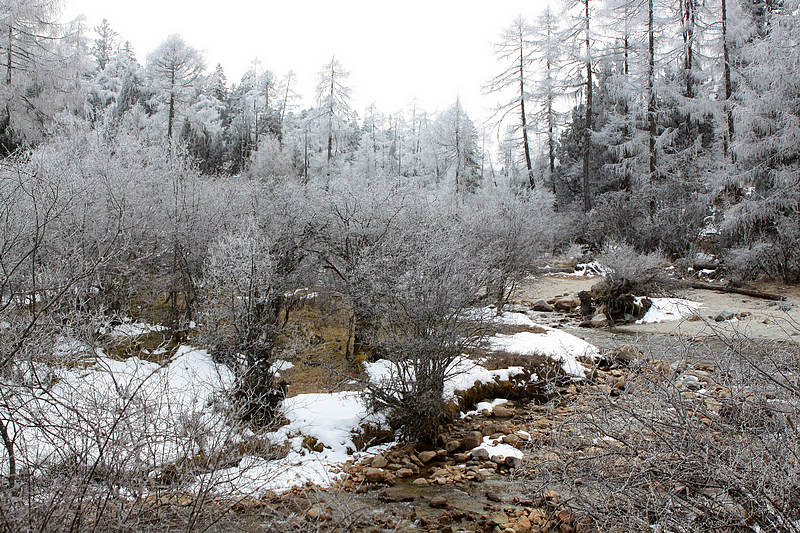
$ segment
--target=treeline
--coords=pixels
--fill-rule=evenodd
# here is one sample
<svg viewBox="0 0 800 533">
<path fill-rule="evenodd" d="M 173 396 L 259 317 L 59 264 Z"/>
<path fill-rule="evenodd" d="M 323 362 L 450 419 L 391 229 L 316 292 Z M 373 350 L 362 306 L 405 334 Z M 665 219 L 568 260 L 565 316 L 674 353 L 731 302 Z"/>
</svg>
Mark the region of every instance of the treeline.
<svg viewBox="0 0 800 533">
<path fill-rule="evenodd" d="M 415 104 L 388 115 L 371 106 L 360 117 L 352 108 L 347 70 L 334 58 L 320 69 L 314 106 L 300 109 L 294 72 L 278 75 L 255 62 L 237 83 L 229 83 L 220 64 L 208 71 L 201 54 L 178 36 L 170 36 L 142 62 L 106 21 L 89 32 L 80 21 L 60 25 L 56 1 L 30 3 L 17 0 L 6 6 L 0 34 L 6 78 L 1 126 L 4 151 L 40 143 L 70 128 L 92 131 L 113 143 L 122 134 L 142 143 L 178 147 L 206 175 L 292 176 L 306 182 L 358 176 L 367 179 L 389 177 L 461 196 L 493 186 L 547 190 L 555 196 L 553 207 L 567 223 L 563 240 L 599 247 L 609 240 L 629 242 L 642 252 L 660 250 L 671 257 L 703 262 L 723 261 L 732 277 L 796 280 L 800 274 L 800 229 L 798 225 L 798 94 L 797 51 L 800 44 L 796 1 L 682 0 L 574 0 L 556 11 L 547 9 L 533 25 L 520 17 L 503 33 L 496 47 L 501 68 L 485 87 L 503 101 L 492 124 L 500 135 L 497 149 L 489 148 L 458 100 L 448 110 L 432 115 Z"/>
</svg>

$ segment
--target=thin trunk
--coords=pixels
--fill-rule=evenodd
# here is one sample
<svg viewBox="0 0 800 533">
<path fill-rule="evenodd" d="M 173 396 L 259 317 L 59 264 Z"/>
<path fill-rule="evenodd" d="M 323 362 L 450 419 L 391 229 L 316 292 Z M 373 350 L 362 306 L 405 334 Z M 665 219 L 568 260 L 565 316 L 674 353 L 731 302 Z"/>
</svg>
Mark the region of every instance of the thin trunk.
<svg viewBox="0 0 800 533">
<path fill-rule="evenodd" d="M 174 111 L 174 103 L 175 97 L 174 93 L 175 89 L 175 73 L 174 68 L 171 73 L 170 97 L 169 102 L 168 127 L 168 141 L 171 146 L 171 144 L 173 133 Z"/>
<path fill-rule="evenodd" d="M 534 189 L 535 185 L 529 148 L 525 107 L 524 72 L 524 48 L 522 31 L 520 27 L 519 38 L 519 76 L 520 98 L 520 105 L 521 121 L 525 159 L 530 188 Z"/>
<path fill-rule="evenodd" d="M 656 129 L 654 79 L 655 73 L 654 48 L 654 11 L 653 0 L 648 0 L 648 78 L 647 87 L 648 107 L 647 113 L 649 136 L 649 178 L 651 182 L 655 178 L 656 168 Z"/>
<path fill-rule="evenodd" d="M 9 24 L 8 33 L 8 44 L 6 56 L 7 61 L 6 84 L 10 85 L 12 81 L 12 55 L 13 33 L 13 27 Z"/>
<path fill-rule="evenodd" d="M 585 24 L 586 72 L 587 79 L 586 86 L 586 98 L 585 123 L 583 155 L 583 204 L 584 212 L 589 212 L 591 209 L 591 201 L 589 187 L 589 165 L 591 142 L 592 114 L 592 68 L 590 54 L 590 21 L 589 0 L 584 0 L 585 4 Z"/>
<path fill-rule="evenodd" d="M 728 156 L 730 149 L 730 143 L 732 142 L 734 133 L 734 125 L 731 104 L 732 89 L 729 51 L 727 39 L 727 0 L 722 0 L 721 5 L 722 27 L 722 38 L 723 52 L 724 72 L 725 106 L 727 122 L 727 131 L 723 141 L 724 156 Z"/>
<path fill-rule="evenodd" d="M 288 99 L 288 94 L 290 89 L 291 79 L 291 71 L 287 76 L 286 87 L 285 92 L 284 99 L 282 103 L 280 115 L 280 120 L 279 127 L 280 125 L 279 140 L 279 148 L 283 149 L 282 148 L 283 134 L 283 127 L 287 105 Z"/>
<path fill-rule="evenodd" d="M 327 162 L 329 168 L 332 155 L 332 125 L 334 110 L 334 96 L 335 78 L 334 63 L 332 59 L 331 66 L 331 73 L 330 92 L 329 96 L 330 100 L 329 105 L 328 136 L 327 147 Z"/>
</svg>

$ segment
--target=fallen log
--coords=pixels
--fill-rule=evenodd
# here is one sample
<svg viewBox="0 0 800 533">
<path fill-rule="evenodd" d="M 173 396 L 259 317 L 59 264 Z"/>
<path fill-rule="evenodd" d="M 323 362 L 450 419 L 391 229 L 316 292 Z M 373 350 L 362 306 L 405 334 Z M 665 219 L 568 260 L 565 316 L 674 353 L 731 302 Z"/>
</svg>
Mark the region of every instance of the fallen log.
<svg viewBox="0 0 800 533">
<path fill-rule="evenodd" d="M 698 282 L 690 282 L 689 285 L 692 288 L 702 290 L 711 290 L 744 295 L 752 297 L 777 301 L 786 301 L 786 296 L 775 294 L 729 286 Z"/>
</svg>

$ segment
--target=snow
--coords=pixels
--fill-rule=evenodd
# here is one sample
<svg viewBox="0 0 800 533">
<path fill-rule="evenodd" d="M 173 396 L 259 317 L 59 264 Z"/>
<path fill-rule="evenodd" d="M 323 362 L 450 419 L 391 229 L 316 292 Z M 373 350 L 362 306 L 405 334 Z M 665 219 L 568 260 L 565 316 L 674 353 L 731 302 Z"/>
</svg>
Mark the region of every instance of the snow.
<svg viewBox="0 0 800 533">
<path fill-rule="evenodd" d="M 294 363 L 280 359 L 277 359 L 270 367 L 271 372 L 277 377 L 280 377 L 280 373 L 290 369 L 294 368 Z"/>
<path fill-rule="evenodd" d="M 675 298 L 651 298 L 652 305 L 645 315 L 641 319 L 636 321 L 636 324 L 660 323 L 661 322 L 678 320 L 693 315 L 701 305 L 700 303 L 685 299 Z"/>
<path fill-rule="evenodd" d="M 509 402 L 507 399 L 495 399 L 489 402 L 486 401 L 478 402 L 475 409 L 467 412 L 466 413 L 462 412 L 461 414 L 461 418 L 465 418 L 472 415 L 476 415 L 480 414 L 485 411 L 492 413 L 495 406 L 504 404 Z"/>
<path fill-rule="evenodd" d="M 142 322 L 125 322 L 122 324 L 118 325 L 111 329 L 105 331 L 101 330 L 101 332 L 106 333 L 110 336 L 118 338 L 133 337 L 147 334 L 153 332 L 160 332 L 168 329 L 162 325 L 153 325 Z"/>
<path fill-rule="evenodd" d="M 502 437 L 493 439 L 489 436 L 485 436 L 481 445 L 480 445 L 473 450 L 484 449 L 488 452 L 490 459 L 497 458 L 504 459 L 508 457 L 515 457 L 521 459 L 524 457 L 523 453 L 516 448 L 508 444 L 502 443 Z"/>
<path fill-rule="evenodd" d="M 199 484 L 206 484 L 212 481 L 221 489 L 240 494 L 261 494 L 268 491 L 278 493 L 309 483 L 322 487 L 329 486 L 342 477 L 344 463 L 372 454 L 379 453 L 396 443 L 392 443 L 374 447 L 358 453 L 353 453 L 356 447 L 352 440 L 353 435 L 360 425 L 369 422 L 376 424 L 382 423 L 382 419 L 369 415 L 358 391 L 346 391 L 334 393 L 314 393 L 298 395 L 284 400 L 280 409 L 291 422 L 264 437 L 276 445 L 288 442 L 290 450 L 284 458 L 270 459 L 248 455 L 242 458 L 238 465 L 200 478 Z M 325 447 L 320 453 L 303 448 L 304 437 L 313 437 Z"/>
<path fill-rule="evenodd" d="M 599 350 L 593 345 L 577 337 L 563 331 L 547 326 L 535 324 L 530 318 L 520 313 L 507 313 L 503 315 L 520 315 L 516 317 L 509 317 L 508 320 L 516 320 L 521 325 L 533 326 L 544 331 L 540 333 L 534 332 L 522 332 L 510 335 L 498 334 L 488 338 L 489 349 L 525 355 L 543 355 L 560 362 L 565 372 L 576 377 L 585 377 L 585 367 L 578 362 L 577 357 L 588 357 L 593 359 L 599 357 Z"/>
<path fill-rule="evenodd" d="M 103 460 L 123 469 L 151 470 L 194 455 L 212 446 L 215 438 L 226 433 L 228 416 L 213 406 L 221 399 L 221 393 L 233 384 L 233 376 L 226 368 L 215 365 L 207 351 L 182 345 L 167 365 L 163 366 L 134 357 L 121 361 L 106 357 L 104 352 L 64 340 L 58 349 L 93 356 L 96 362 L 87 368 L 35 368 L 39 376 L 31 376 L 34 383 L 39 379 L 50 387 L 25 387 L 10 395 L 9 404 L 17 413 L 10 429 L 16 441 L 18 461 L 35 469 L 66 460 L 75 454 L 91 461 L 97 459 L 103 449 Z"/>
<path fill-rule="evenodd" d="M 454 398 L 456 392 L 467 390 L 474 386 L 475 382 L 490 383 L 496 380 L 507 381 L 513 377 L 524 372 L 523 367 L 512 367 L 495 370 L 489 370 L 466 357 L 462 356 L 453 361 L 448 368 L 445 380 L 443 395 L 444 399 Z M 370 381 L 375 384 L 391 381 L 398 373 L 399 369 L 398 363 L 383 359 L 374 362 L 365 364 L 365 371 Z"/>
</svg>

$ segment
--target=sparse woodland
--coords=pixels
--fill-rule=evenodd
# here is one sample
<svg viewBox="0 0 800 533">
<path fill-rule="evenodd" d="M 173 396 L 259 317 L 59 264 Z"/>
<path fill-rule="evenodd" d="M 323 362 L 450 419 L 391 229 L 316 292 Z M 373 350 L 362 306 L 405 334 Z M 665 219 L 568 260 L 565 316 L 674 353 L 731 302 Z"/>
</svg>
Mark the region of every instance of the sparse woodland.
<svg viewBox="0 0 800 533">
<path fill-rule="evenodd" d="M 446 109 L 353 110 L 347 69 L 334 57 L 320 68 L 314 106 L 301 106 L 294 72 L 274 73 L 257 63 L 236 82 L 176 34 L 153 51 L 136 50 L 105 21 L 95 28 L 63 20 L 54 0 L 9 0 L 0 5 L 0 321 L 0 528 L 4 531 L 425 531 L 452 526 L 451 531 L 800 531 L 800 360 L 794 302 L 775 304 L 785 314 L 766 343 L 744 328 L 733 333 L 698 312 L 683 314 L 712 329 L 668 348 L 647 341 L 610 352 L 565 332 L 560 325 L 602 328 L 643 320 L 702 271 L 729 283 L 781 291 L 800 282 L 800 3 L 796 0 L 572 0 L 498 30 L 496 72 L 487 72 L 485 91 L 503 102 L 488 123 L 474 122 L 458 98 Z M 430 498 L 430 508 L 446 508 L 447 519 L 392 511 L 373 521 L 366 486 L 402 484 L 473 487 L 489 476 L 520 493 L 511 510 L 492 497 L 485 517 Z M 565 263 L 567 272 L 604 275 L 592 289 L 535 302 L 519 295 Z M 535 312 L 563 316 L 563 321 L 538 324 Z M 382 491 L 384 504 L 405 501 Z"/>
</svg>

